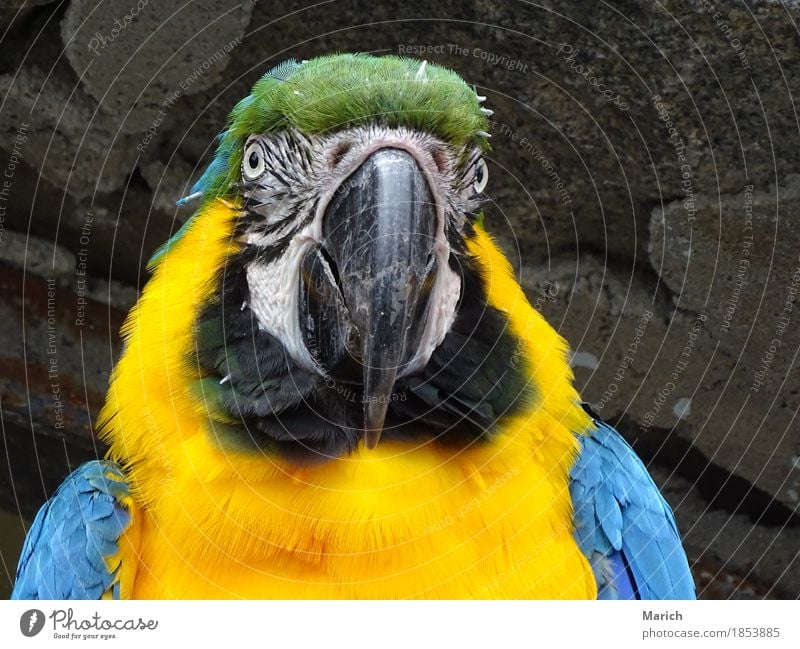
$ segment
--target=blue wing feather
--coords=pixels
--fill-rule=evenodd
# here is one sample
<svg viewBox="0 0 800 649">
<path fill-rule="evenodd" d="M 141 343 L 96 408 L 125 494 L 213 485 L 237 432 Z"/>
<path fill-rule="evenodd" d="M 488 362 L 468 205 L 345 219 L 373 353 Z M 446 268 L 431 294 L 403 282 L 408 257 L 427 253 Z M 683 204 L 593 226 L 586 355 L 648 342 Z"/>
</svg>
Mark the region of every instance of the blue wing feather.
<svg viewBox="0 0 800 649">
<path fill-rule="evenodd" d="M 642 462 L 614 428 L 595 418 L 592 430 L 581 436 L 581 451 L 571 472 L 570 494 L 573 502 L 576 540 L 593 567 L 598 583 L 598 597 L 602 599 L 628 598 L 651 599 L 695 599 L 695 587 L 672 512 L 653 482 Z"/>
<path fill-rule="evenodd" d="M 634 589 L 634 580 L 631 575 L 629 568 L 625 562 L 621 552 L 613 551 L 606 555 L 595 554 L 595 561 L 592 566 L 596 574 L 600 575 L 598 586 L 598 599 L 637 599 L 637 593 Z"/>
<path fill-rule="evenodd" d="M 27 535 L 19 561 L 12 599 L 99 599 L 110 590 L 118 598 L 119 592 L 116 582 L 116 570 L 109 571 L 107 559 L 118 552 L 118 540 L 130 522 L 130 515 L 122 501 L 130 495 L 124 475 L 117 464 L 105 461 L 93 461 L 82 465 L 68 477 L 55 494 L 39 511 Z"/>
</svg>

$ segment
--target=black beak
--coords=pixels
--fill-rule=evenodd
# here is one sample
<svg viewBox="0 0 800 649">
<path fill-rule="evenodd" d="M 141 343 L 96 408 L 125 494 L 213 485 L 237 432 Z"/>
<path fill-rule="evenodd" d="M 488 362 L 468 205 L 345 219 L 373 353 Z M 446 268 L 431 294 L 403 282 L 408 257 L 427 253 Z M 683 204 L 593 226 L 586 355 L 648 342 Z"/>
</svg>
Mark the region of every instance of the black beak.
<svg viewBox="0 0 800 649">
<path fill-rule="evenodd" d="M 404 150 L 387 148 L 375 152 L 339 187 L 326 209 L 322 224 L 323 246 L 309 253 L 304 261 L 301 302 L 306 343 L 326 370 L 355 362 L 360 367 L 363 390 L 364 433 L 366 448 L 375 448 L 381 435 L 396 379 L 406 371 L 417 355 L 425 327 L 428 300 L 435 276 L 434 248 L 437 226 L 437 212 L 434 198 L 422 171 L 413 156 Z"/>
</svg>

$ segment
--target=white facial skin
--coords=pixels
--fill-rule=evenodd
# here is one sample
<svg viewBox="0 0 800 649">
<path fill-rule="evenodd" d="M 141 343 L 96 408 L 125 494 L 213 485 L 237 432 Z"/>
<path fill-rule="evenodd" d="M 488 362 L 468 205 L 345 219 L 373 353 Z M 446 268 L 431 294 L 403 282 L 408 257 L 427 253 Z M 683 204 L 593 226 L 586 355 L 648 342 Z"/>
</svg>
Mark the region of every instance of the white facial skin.
<svg viewBox="0 0 800 649">
<path fill-rule="evenodd" d="M 409 374 L 425 366 L 452 326 L 461 290 L 461 280 L 448 263 L 452 250 L 445 233 L 447 220 L 460 231 L 465 225 L 465 212 L 477 204 L 475 198 L 485 187 L 487 174 L 484 161 L 473 151 L 467 164 L 458 169 L 455 152 L 443 142 L 425 134 L 403 128 L 365 126 L 346 130 L 332 135 L 309 138 L 296 133 L 250 137 L 245 145 L 242 179 L 256 196 L 257 212 L 264 218 L 265 227 L 248 229 L 241 242 L 264 249 L 291 238 L 279 256 L 268 261 L 254 260 L 247 268 L 251 308 L 261 328 L 281 341 L 298 366 L 324 375 L 304 344 L 299 322 L 300 268 L 306 251 L 322 242 L 322 220 L 328 204 L 335 193 L 372 153 L 383 148 L 401 149 L 412 155 L 423 172 L 436 202 L 437 221 L 436 240 L 433 251 L 437 259 L 437 271 L 421 343 L 412 360 L 404 369 L 403 374 Z"/>
</svg>

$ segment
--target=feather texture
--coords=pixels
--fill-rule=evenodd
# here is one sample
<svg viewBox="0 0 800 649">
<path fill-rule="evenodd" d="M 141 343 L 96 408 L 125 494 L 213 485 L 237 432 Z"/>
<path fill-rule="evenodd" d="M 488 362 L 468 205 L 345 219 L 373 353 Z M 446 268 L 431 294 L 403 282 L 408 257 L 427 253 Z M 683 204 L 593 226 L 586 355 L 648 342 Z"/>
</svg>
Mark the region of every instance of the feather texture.
<svg viewBox="0 0 800 649">
<path fill-rule="evenodd" d="M 25 541 L 18 567 L 12 599 L 99 599 L 109 593 L 113 596 L 119 596 L 116 586 L 118 563 L 113 560 L 119 549 L 118 541 L 130 522 L 131 518 L 127 504 L 129 497 L 128 488 L 121 470 L 114 462 L 94 461 L 82 465 L 68 477 L 55 494 L 39 511 Z"/>
<path fill-rule="evenodd" d="M 190 193 L 201 202 L 193 216 L 151 261 L 153 276 L 123 327 L 125 342 L 98 425 L 114 459 L 126 468 L 127 483 L 116 464 L 96 462 L 77 470 L 40 512 L 25 544 L 14 597 L 267 598 L 596 598 L 677 595 L 691 583 L 671 516 L 640 463 L 614 430 L 593 421 L 579 405 L 564 341 L 527 300 L 508 261 L 484 229 L 477 199 L 461 203 L 464 235 L 449 263 L 466 267 L 459 317 L 422 377 L 402 377 L 390 412 L 415 421 L 402 435 L 385 435 L 379 447 L 367 453 L 351 412 L 362 413 L 360 386 L 287 367 L 284 338 L 269 339 L 254 325 L 247 306 L 253 302 L 246 275 L 231 274 L 233 257 L 249 254 L 239 224 L 257 212 L 242 192 L 242 153 L 249 136 L 285 133 L 279 150 L 347 126 L 376 125 L 421 131 L 447 143 L 453 157 L 474 161 L 488 149 L 488 116 L 480 97 L 454 73 L 431 64 L 418 77 L 419 62 L 389 56 L 341 55 L 279 66 L 257 82 L 251 95 L 235 106 L 212 161 Z M 352 391 L 354 399 L 338 412 L 310 396 L 314 382 Z M 264 435 L 274 444 L 309 445 L 328 462 L 298 463 L 263 442 Z M 268 255 L 285 254 L 291 231 L 255 220 L 276 238 Z M 318 444 L 338 438 L 332 426 L 350 431 L 349 443 L 330 449 Z M 471 429 L 493 432 L 452 440 L 450 432 Z M 286 288 L 260 279 L 254 284 L 279 293 Z M 281 168 L 277 182 L 290 188 Z"/>
<path fill-rule="evenodd" d="M 571 471 L 570 491 L 574 507 L 575 535 L 581 549 L 593 566 L 601 599 L 633 598 L 642 599 L 695 599 L 695 590 L 688 563 L 672 513 L 641 461 L 614 428 L 596 418 L 588 434 L 581 437 L 581 451 Z"/>
<path fill-rule="evenodd" d="M 321 134 L 350 125 L 380 122 L 392 126 L 401 125 L 436 134 L 457 147 L 473 145 L 488 151 L 487 132 L 489 121 L 472 89 L 454 72 L 434 64 L 426 65 L 424 77 L 416 77 L 420 61 L 394 56 L 375 57 L 363 54 L 340 54 L 320 57 L 299 63 L 291 59 L 276 66 L 259 79 L 248 96 L 238 102 L 231 112 L 226 128 L 219 134 L 219 143 L 213 158 L 182 204 L 199 197 L 206 204 L 221 196 L 234 201 L 238 197 L 243 148 L 248 136 L 294 127 L 306 135 Z M 152 270 L 161 261 L 168 250 L 187 233 L 186 224 L 152 256 L 147 266 Z M 186 223 L 194 222 L 195 214 Z"/>
</svg>

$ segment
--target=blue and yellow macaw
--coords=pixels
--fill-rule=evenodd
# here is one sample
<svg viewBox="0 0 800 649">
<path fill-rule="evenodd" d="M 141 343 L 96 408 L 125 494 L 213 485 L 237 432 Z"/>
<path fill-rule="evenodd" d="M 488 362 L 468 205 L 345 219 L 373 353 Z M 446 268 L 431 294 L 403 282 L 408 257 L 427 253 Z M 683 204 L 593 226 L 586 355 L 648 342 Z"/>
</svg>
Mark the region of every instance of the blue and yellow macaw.
<svg viewBox="0 0 800 649">
<path fill-rule="evenodd" d="M 188 198 L 200 202 L 191 220 L 153 257 L 151 279 L 124 326 L 125 350 L 114 370 L 100 425 L 110 456 L 77 469 L 38 514 L 22 551 L 14 593 L 15 598 L 694 598 L 693 582 L 672 514 L 637 456 L 615 430 L 584 409 L 572 382 L 565 342 L 527 301 L 507 261 L 486 230 L 481 206 L 486 186 L 489 116 L 481 98 L 453 71 L 409 59 L 346 54 L 282 64 L 266 74 L 233 110 L 213 160 Z"/>
</svg>

